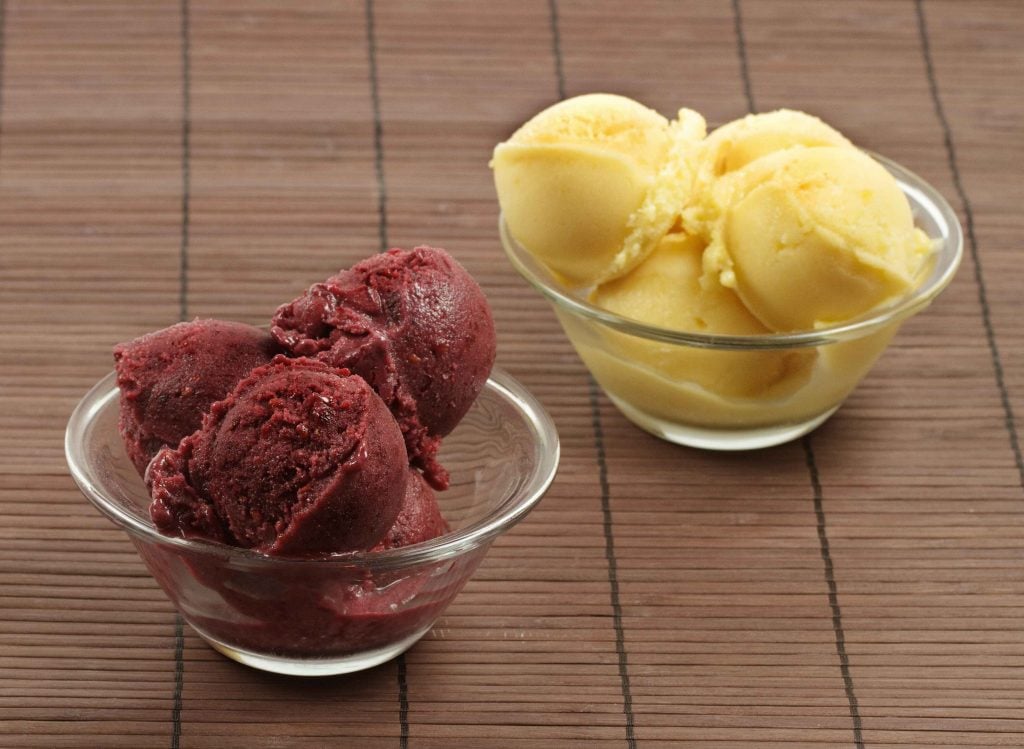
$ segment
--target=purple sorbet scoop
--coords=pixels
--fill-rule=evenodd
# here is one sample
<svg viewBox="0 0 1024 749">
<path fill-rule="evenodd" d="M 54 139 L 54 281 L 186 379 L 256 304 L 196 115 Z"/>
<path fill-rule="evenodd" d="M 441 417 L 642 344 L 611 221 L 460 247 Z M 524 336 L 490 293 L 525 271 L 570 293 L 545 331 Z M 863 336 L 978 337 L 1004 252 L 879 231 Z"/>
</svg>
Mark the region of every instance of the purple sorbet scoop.
<svg viewBox="0 0 1024 749">
<path fill-rule="evenodd" d="M 182 322 L 115 346 L 113 350 L 117 382 L 120 389 L 120 431 L 127 453 L 141 476 L 153 457 L 163 446 L 176 447 L 182 439 L 199 428 L 204 414 L 214 402 L 223 399 L 252 369 L 270 362 L 278 349 L 268 332 L 243 323 L 197 319 L 190 322 Z"/>
<path fill-rule="evenodd" d="M 458 424 L 482 389 L 493 365 L 496 345 L 493 319 L 485 295 L 470 274 L 443 249 L 421 246 L 409 251 L 395 249 L 369 258 L 313 286 L 295 300 L 277 309 L 270 332 L 279 344 L 294 356 L 314 356 L 336 367 L 344 367 L 363 377 L 387 404 L 402 429 L 411 464 L 420 469 L 434 488 L 445 489 L 449 477 L 436 458 L 441 438 Z"/>
<path fill-rule="evenodd" d="M 154 523 L 165 534 L 219 541 L 272 555 L 303 556 L 368 549 L 377 544 L 396 521 L 405 497 L 410 473 L 402 433 L 385 404 L 360 377 L 313 359 L 277 357 L 268 365 L 253 370 L 225 399 L 213 404 L 199 431 L 184 439 L 176 450 L 165 448 L 152 460 L 146 478 L 153 499 L 150 510 Z"/>
</svg>

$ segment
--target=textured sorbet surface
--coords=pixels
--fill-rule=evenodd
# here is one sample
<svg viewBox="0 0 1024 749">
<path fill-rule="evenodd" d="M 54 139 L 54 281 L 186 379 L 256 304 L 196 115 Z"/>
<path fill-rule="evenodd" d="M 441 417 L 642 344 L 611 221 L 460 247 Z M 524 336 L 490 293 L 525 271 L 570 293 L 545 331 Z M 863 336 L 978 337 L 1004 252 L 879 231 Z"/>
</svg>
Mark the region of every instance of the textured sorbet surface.
<svg viewBox="0 0 1024 749">
<path fill-rule="evenodd" d="M 408 471 L 402 434 L 382 401 L 362 379 L 313 360 L 278 357 L 269 365 L 254 370 L 227 398 L 213 405 L 200 430 L 184 440 L 176 450 L 165 449 L 154 460 L 147 477 L 154 500 L 151 511 L 155 524 L 165 533 L 204 537 L 271 554 L 313 554 L 366 549 L 375 544 L 395 521 L 404 498 Z"/>
<path fill-rule="evenodd" d="M 449 433 L 466 413 L 486 382 L 495 358 L 495 332 L 489 305 L 479 285 L 446 251 L 429 247 L 418 247 L 410 251 L 394 250 L 369 258 L 317 284 L 276 312 L 271 331 L 277 342 L 293 356 L 314 356 L 334 366 L 347 368 L 365 378 L 387 404 L 402 429 L 411 463 L 424 471 L 427 480 L 438 490 L 447 487 L 448 475 L 436 460 L 440 438 Z"/>
<path fill-rule="evenodd" d="M 200 427 L 203 415 L 214 402 L 222 399 L 253 369 L 270 361 L 278 349 L 268 333 L 252 326 L 230 321 L 198 319 L 177 324 L 118 345 L 114 350 L 115 366 L 121 401 L 120 428 L 129 456 L 141 475 L 159 449 L 166 446 L 176 447 L 180 441 Z"/>
<path fill-rule="evenodd" d="M 166 535 L 212 540 L 271 555 L 304 556 L 396 548 L 429 540 L 448 531 L 433 490 L 448 487 L 448 473 L 436 458 L 441 441 L 461 421 L 487 381 L 495 356 L 495 330 L 486 296 L 471 275 L 444 250 L 423 246 L 374 255 L 327 278 L 275 312 L 270 330 L 215 319 L 181 323 L 114 347 L 114 359 L 121 396 L 119 428 L 128 454 L 150 489 L 153 522 Z"/>
</svg>

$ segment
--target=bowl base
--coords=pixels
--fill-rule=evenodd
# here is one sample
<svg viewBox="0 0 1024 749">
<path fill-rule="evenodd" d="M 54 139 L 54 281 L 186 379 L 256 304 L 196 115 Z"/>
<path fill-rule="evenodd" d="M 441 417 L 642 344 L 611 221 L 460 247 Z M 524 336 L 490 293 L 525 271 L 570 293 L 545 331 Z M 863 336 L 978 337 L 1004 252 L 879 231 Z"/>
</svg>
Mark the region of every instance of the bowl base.
<svg viewBox="0 0 1024 749">
<path fill-rule="evenodd" d="M 297 676 L 330 676 L 355 672 L 372 668 L 396 657 L 410 648 L 431 629 L 431 623 L 405 638 L 392 644 L 371 650 L 344 655 L 321 658 L 308 658 L 281 656 L 254 652 L 226 644 L 193 627 L 203 640 L 215 650 L 230 659 L 247 666 L 274 673 Z"/>
<path fill-rule="evenodd" d="M 779 445 L 803 436 L 816 428 L 829 418 L 839 408 L 837 406 L 811 419 L 798 423 L 789 423 L 778 426 L 751 428 L 712 428 L 684 425 L 655 417 L 645 413 L 609 394 L 609 399 L 627 419 L 642 429 L 666 441 L 685 446 L 718 451 L 736 451 L 758 449 Z"/>
</svg>

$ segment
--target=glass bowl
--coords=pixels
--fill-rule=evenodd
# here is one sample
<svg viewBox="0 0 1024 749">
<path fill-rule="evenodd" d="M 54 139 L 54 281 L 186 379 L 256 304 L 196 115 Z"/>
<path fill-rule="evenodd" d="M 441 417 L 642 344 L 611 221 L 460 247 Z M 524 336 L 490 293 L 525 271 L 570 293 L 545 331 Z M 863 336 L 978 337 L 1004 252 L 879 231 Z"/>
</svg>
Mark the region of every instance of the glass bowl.
<svg viewBox="0 0 1024 749">
<path fill-rule="evenodd" d="M 528 253 L 511 235 L 503 217 L 498 226 L 507 257 L 520 274 L 551 303 L 565 333 L 600 386 L 619 410 L 637 426 L 673 443 L 707 449 L 736 450 L 762 448 L 792 440 L 816 428 L 835 412 L 880 356 L 903 321 L 924 309 L 952 279 L 963 255 L 963 233 L 956 215 L 945 199 L 924 180 L 892 161 L 871 153 L 892 174 L 909 201 L 916 225 L 936 242 L 936 251 L 920 285 L 910 294 L 860 317 L 834 326 L 793 333 L 746 336 L 730 336 L 666 329 L 623 317 L 587 302 L 591 288 L 569 289 Z M 759 378 L 772 383 L 753 394 L 743 389 Z"/>
<path fill-rule="evenodd" d="M 508 374 L 495 370 L 471 410 L 444 443 L 440 457 L 451 473 L 451 489 L 438 493 L 439 505 L 452 530 L 434 540 L 387 551 L 340 554 L 310 559 L 282 559 L 212 542 L 167 537 L 158 532 L 148 516 L 149 495 L 124 450 L 118 431 L 118 391 L 113 372 L 96 384 L 75 408 L 67 428 L 64 448 L 72 477 L 96 508 L 127 532 L 144 562 L 182 616 L 213 648 L 230 658 L 258 669 L 293 675 L 331 675 L 369 668 L 397 656 L 418 641 L 463 587 L 495 539 L 525 517 L 545 493 L 555 475 L 559 459 L 559 440 L 551 419 L 535 399 Z"/>
</svg>

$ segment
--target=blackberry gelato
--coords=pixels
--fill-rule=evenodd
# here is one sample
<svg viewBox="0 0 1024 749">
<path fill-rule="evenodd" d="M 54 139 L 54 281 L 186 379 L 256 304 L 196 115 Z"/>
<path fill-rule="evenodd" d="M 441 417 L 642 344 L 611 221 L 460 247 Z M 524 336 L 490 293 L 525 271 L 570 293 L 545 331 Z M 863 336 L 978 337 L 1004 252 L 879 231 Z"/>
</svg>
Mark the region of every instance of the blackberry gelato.
<svg viewBox="0 0 1024 749">
<path fill-rule="evenodd" d="M 120 428 L 128 455 L 141 475 L 155 454 L 164 446 L 176 447 L 180 441 L 200 427 L 203 415 L 214 402 L 222 399 L 253 369 L 270 361 L 277 350 L 274 341 L 266 331 L 237 322 L 198 319 L 190 322 L 183 322 L 115 346 L 114 355 L 117 383 L 120 389 Z"/>
<path fill-rule="evenodd" d="M 301 296 L 276 310 L 271 331 L 277 342 L 293 356 L 314 356 L 334 366 L 347 368 L 363 377 L 387 404 L 401 428 L 412 465 L 421 469 L 432 486 L 442 490 L 448 485 L 448 474 L 436 459 L 440 439 L 458 424 L 485 384 L 495 357 L 495 330 L 488 302 L 476 281 L 444 250 L 423 246 L 407 251 L 395 249 L 369 258 L 314 285 Z"/>
<path fill-rule="evenodd" d="M 426 246 L 374 255 L 314 286 L 276 312 L 270 332 L 236 322 L 203 320 L 181 323 L 114 347 L 114 359 L 121 394 L 120 429 L 126 451 L 150 489 L 152 520 L 167 535 L 211 540 L 272 555 L 301 556 L 395 548 L 428 540 L 449 530 L 431 488 L 446 489 L 449 475 L 436 460 L 440 442 L 461 420 L 487 381 L 495 355 L 494 324 L 487 301 L 475 280 L 446 251 Z"/>
<path fill-rule="evenodd" d="M 211 539 L 273 555 L 305 556 L 370 548 L 382 538 L 397 518 L 405 496 L 409 470 L 402 434 L 385 405 L 362 378 L 311 359 L 290 359 L 280 355 L 268 365 L 255 369 L 223 400 L 213 404 L 200 429 L 182 441 L 176 449 L 164 448 L 151 464 L 146 478 L 153 498 L 150 512 L 156 526 L 166 534 Z"/>
<path fill-rule="evenodd" d="M 410 469 L 406 491 L 399 513 L 391 527 L 372 550 L 377 551 L 398 548 L 429 540 L 443 534 L 449 530 L 449 526 L 442 515 L 435 495 L 431 488 L 417 471 Z"/>
<path fill-rule="evenodd" d="M 157 579 L 201 634 L 224 653 L 248 651 L 278 658 L 323 658 L 370 651 L 419 637 L 460 588 L 468 571 L 454 585 L 429 565 L 381 567 L 353 552 L 382 552 L 428 541 L 449 531 L 433 490 L 447 488 L 448 474 L 436 461 L 440 442 L 462 419 L 487 381 L 495 355 L 495 331 L 488 303 L 476 281 L 443 250 L 421 247 L 373 256 L 327 279 L 277 311 L 270 332 L 239 323 L 205 320 L 182 323 L 115 347 L 115 362 L 121 395 L 119 428 L 128 455 L 146 482 L 151 499 L 149 510 L 154 526 L 165 536 L 212 541 L 223 545 L 139 545 L 140 552 Z M 227 546 L 253 550 L 255 555 L 235 555 Z"/>
</svg>

